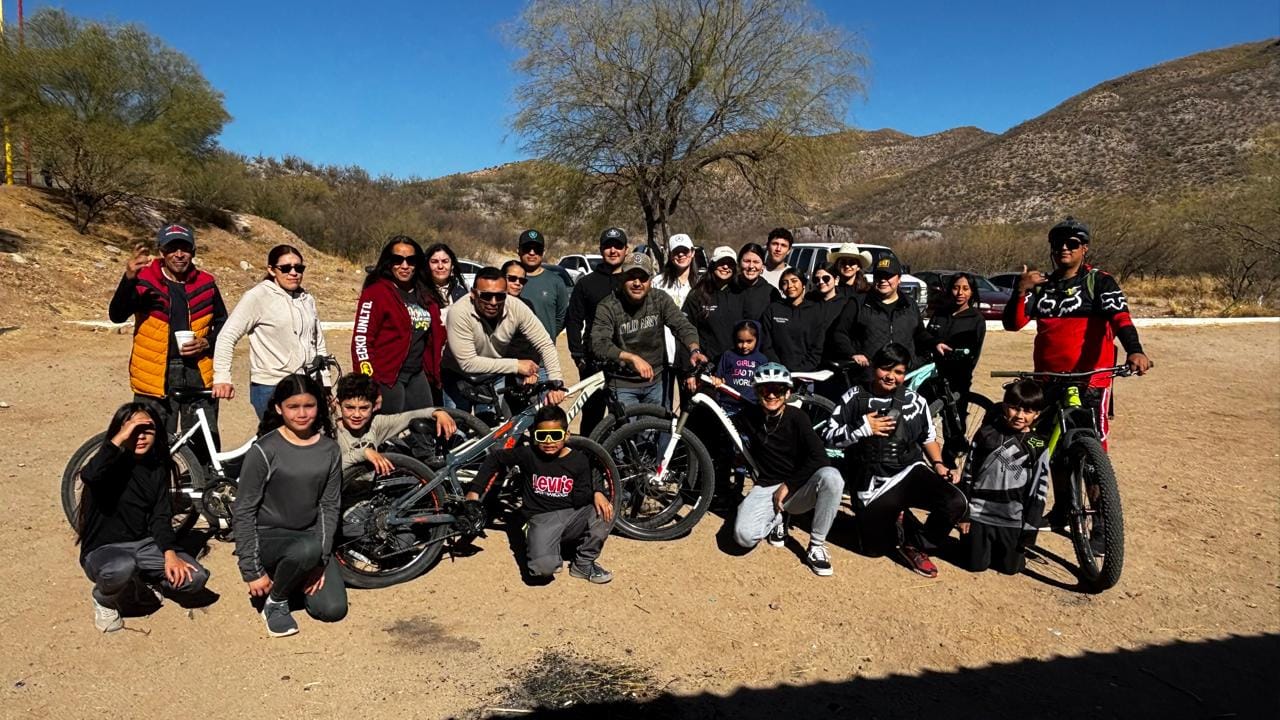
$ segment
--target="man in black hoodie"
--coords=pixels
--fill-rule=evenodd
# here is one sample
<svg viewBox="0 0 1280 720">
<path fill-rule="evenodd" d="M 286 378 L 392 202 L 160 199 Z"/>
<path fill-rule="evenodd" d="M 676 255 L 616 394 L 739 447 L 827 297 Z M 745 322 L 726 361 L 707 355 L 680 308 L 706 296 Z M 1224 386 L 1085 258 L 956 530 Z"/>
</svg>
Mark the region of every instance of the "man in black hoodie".
<svg viewBox="0 0 1280 720">
<path fill-rule="evenodd" d="M 575 285 L 571 294 L 565 320 L 565 328 L 569 351 L 582 379 L 598 371 L 597 362 L 591 351 L 591 333 L 597 307 L 602 300 L 610 295 L 619 287 L 621 280 L 620 267 L 625 256 L 628 240 L 622 228 L 612 227 L 605 230 L 600 236 L 599 245 L 602 261 L 594 270 L 581 278 Z M 582 408 L 580 431 L 581 435 L 589 435 L 605 414 L 606 407 L 605 396 L 597 392 Z"/>
<path fill-rule="evenodd" d="M 836 357 L 841 361 L 851 360 L 864 368 L 869 367 L 869 358 L 890 343 L 897 343 L 907 348 L 911 355 L 910 367 L 916 367 L 916 354 L 923 348 L 933 348 L 939 344 L 922 322 L 918 308 L 910 297 L 898 293 L 901 271 L 898 260 L 892 255 L 886 254 L 879 259 L 873 270 L 874 283 L 872 292 L 862 299 L 851 299 L 832 328 L 832 338 Z"/>
</svg>

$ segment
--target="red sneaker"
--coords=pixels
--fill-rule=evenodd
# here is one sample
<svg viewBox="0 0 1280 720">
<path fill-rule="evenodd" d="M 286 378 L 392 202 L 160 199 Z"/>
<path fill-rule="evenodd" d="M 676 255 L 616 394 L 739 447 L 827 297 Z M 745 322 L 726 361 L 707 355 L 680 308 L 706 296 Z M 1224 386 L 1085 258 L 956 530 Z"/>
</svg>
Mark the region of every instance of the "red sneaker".
<svg viewBox="0 0 1280 720">
<path fill-rule="evenodd" d="M 938 571 L 936 566 L 924 552 L 906 545 L 898 547 L 898 552 L 909 568 L 918 574 L 928 578 L 936 578 Z"/>
</svg>

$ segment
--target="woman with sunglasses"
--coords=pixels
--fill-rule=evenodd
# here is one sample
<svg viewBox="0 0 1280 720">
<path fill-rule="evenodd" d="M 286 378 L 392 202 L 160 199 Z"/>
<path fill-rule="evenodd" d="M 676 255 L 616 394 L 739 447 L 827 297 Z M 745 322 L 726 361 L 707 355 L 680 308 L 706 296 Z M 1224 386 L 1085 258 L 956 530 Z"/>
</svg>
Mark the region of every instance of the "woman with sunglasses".
<svg viewBox="0 0 1280 720">
<path fill-rule="evenodd" d="M 276 384 L 286 376 L 300 371 L 317 356 L 328 355 L 314 297 L 301 286 L 306 268 L 301 252 L 291 245 L 277 245 L 268 253 L 266 277 L 247 291 L 230 314 L 217 339 L 214 355 L 213 398 L 232 399 L 235 395 L 232 373 L 234 349 L 240 339 L 248 334 L 250 351 L 250 375 L 249 400 L 258 418 L 262 418 Z M 326 387 L 331 384 L 327 372 L 323 378 Z"/>
<path fill-rule="evenodd" d="M 461 267 L 454 252 L 446 243 L 435 243 L 427 248 L 425 253 L 432 286 L 436 293 L 440 303 L 442 320 L 447 321 L 447 315 L 450 306 L 469 292 L 461 273 Z"/>
<path fill-rule="evenodd" d="M 821 363 L 824 349 L 825 329 L 818 306 L 805 298 L 805 280 L 801 271 L 788 267 L 780 274 L 779 283 L 784 299 L 771 303 L 764 313 L 762 324 L 764 332 L 763 351 L 766 356 L 784 366 L 790 371 L 808 372 L 818 370 Z"/>
<path fill-rule="evenodd" d="M 441 312 L 440 300 L 426 263 L 426 256 L 419 244 L 411 238 L 401 235 L 391 238 L 384 247 L 374 268 L 366 277 L 357 308 L 351 351 L 354 370 L 371 376 L 377 383 L 382 400 L 381 413 L 392 414 L 433 406 L 434 389 L 441 383 L 441 364 L 446 334 Z"/>
<path fill-rule="evenodd" d="M 682 308 L 692 289 L 692 283 L 695 278 L 694 267 L 693 241 L 688 234 L 673 234 L 668 242 L 666 261 L 660 273 L 653 278 L 652 289 L 664 291 L 675 303 L 678 308 Z M 665 336 L 667 361 L 670 367 L 679 367 L 676 339 L 668 329 Z M 668 405 L 672 404 L 675 373 L 667 373 L 664 378 L 664 403 Z"/>
</svg>

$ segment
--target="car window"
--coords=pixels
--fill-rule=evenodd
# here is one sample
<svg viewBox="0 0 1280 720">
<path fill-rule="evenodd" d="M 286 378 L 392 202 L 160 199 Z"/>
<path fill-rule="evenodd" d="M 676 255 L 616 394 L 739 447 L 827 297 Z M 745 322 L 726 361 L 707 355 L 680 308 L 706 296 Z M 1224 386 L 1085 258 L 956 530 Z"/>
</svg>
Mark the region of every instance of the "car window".
<svg viewBox="0 0 1280 720">
<path fill-rule="evenodd" d="M 827 259 L 828 251 L 826 248 L 816 248 L 814 254 L 812 266 L 816 269 L 818 267 L 825 267 L 828 263 Z"/>
</svg>

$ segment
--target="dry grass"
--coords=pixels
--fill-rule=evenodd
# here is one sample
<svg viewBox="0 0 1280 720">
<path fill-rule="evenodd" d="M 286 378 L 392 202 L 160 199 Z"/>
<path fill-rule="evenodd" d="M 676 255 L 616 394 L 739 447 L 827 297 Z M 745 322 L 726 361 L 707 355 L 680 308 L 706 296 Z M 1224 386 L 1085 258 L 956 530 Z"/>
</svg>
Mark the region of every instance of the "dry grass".
<svg viewBox="0 0 1280 720">
<path fill-rule="evenodd" d="M 1132 306 L 1143 316 L 1198 317 L 1252 317 L 1280 315 L 1280 309 L 1275 298 L 1266 299 L 1262 298 L 1247 302 L 1232 303 L 1221 290 L 1221 281 L 1210 275 L 1203 274 L 1192 276 L 1145 278 L 1129 278 L 1123 286 Z"/>
</svg>

